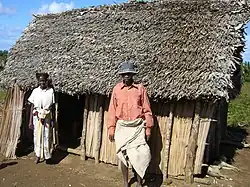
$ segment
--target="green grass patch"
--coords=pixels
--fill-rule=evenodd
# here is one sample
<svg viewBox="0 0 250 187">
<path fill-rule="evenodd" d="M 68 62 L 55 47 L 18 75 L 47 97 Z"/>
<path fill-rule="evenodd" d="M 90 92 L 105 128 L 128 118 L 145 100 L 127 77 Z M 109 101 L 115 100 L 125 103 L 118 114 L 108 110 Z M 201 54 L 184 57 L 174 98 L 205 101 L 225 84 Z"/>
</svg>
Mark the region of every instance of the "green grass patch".
<svg viewBox="0 0 250 187">
<path fill-rule="evenodd" d="M 228 118 L 228 124 L 231 125 L 236 125 L 239 123 L 250 124 L 250 82 L 245 82 L 243 85 L 241 93 L 239 97 L 229 103 Z"/>
</svg>

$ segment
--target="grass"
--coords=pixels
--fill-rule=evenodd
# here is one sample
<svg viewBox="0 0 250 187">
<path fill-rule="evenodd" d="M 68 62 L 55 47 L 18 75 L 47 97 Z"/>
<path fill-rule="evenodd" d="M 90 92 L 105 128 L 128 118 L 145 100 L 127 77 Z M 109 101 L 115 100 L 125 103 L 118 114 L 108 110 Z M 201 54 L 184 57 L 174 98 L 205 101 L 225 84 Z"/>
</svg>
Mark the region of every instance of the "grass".
<svg viewBox="0 0 250 187">
<path fill-rule="evenodd" d="M 246 124 L 250 124 L 250 82 L 245 82 L 243 85 L 241 93 L 241 95 L 237 98 L 229 103 L 228 118 L 228 124 L 232 126 L 239 124 L 237 123 Z"/>
</svg>

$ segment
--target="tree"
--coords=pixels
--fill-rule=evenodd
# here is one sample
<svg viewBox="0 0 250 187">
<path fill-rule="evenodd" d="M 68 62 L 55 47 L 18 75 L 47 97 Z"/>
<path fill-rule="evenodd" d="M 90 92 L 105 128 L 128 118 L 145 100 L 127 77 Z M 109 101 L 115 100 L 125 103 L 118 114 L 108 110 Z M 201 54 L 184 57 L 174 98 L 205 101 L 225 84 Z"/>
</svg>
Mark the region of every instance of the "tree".
<svg viewBox="0 0 250 187">
<path fill-rule="evenodd" d="M 245 82 L 250 82 L 250 62 L 244 62 L 242 66 L 243 80 Z"/>
<path fill-rule="evenodd" d="M 7 59 L 8 55 L 8 51 L 6 50 L 0 50 L 0 70 L 4 69 Z"/>
</svg>

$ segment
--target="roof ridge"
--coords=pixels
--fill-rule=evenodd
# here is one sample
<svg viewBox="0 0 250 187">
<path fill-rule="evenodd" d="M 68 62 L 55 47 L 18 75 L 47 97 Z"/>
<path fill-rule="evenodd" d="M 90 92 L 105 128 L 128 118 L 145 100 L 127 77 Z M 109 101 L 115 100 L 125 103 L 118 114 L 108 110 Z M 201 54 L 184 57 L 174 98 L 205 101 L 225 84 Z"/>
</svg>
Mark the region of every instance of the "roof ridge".
<svg viewBox="0 0 250 187">
<path fill-rule="evenodd" d="M 68 15 L 76 13 L 78 14 L 80 11 L 80 14 L 93 13 L 100 12 L 105 10 L 109 11 L 110 10 L 122 10 L 128 8 L 136 8 L 137 10 L 141 8 L 147 9 L 150 8 L 156 8 L 162 7 L 162 8 L 166 7 L 163 5 L 174 4 L 178 4 L 181 2 L 185 4 L 189 4 L 196 3 L 202 5 L 204 5 L 204 3 L 219 4 L 223 4 L 232 6 L 232 3 L 236 3 L 238 4 L 242 1 L 236 0 L 227 0 L 229 1 L 223 0 L 174 0 L 169 0 L 167 1 L 160 1 L 144 2 L 138 1 L 140 2 L 127 2 L 118 4 L 114 2 L 116 4 L 110 4 L 93 6 L 78 8 L 58 13 L 38 14 L 34 14 L 32 15 L 36 18 L 46 18 L 55 17 L 63 15 Z"/>
</svg>

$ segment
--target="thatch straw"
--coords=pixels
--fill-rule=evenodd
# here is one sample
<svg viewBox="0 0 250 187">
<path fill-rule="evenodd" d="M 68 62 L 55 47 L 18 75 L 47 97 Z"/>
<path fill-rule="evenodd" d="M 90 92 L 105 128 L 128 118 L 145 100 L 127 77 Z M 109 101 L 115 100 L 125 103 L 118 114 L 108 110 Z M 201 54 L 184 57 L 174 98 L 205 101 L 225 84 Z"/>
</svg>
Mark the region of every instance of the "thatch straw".
<svg viewBox="0 0 250 187">
<path fill-rule="evenodd" d="M 92 93 L 109 94 L 114 86 L 119 80 L 117 73 L 118 65 L 125 60 L 134 60 L 139 69 L 138 80 L 142 81 L 147 87 L 150 98 L 161 99 L 185 98 L 194 99 L 199 97 L 212 98 L 218 98 L 223 97 L 228 99 L 231 91 L 235 88 L 232 80 L 234 76 L 238 77 L 237 70 L 241 69 L 236 64 L 242 61 L 240 54 L 244 46 L 243 28 L 245 23 L 249 20 L 250 14 L 249 8 L 241 6 L 235 1 L 223 1 L 197 0 L 189 1 L 175 0 L 162 3 L 136 3 L 78 9 L 58 14 L 52 14 L 36 17 L 25 30 L 23 35 L 12 48 L 4 71 L 0 75 L 2 86 L 11 86 L 14 81 L 23 88 L 28 88 L 34 86 L 35 72 L 43 70 L 50 74 L 54 82 L 56 91 L 72 94 Z M 238 86 L 232 93 L 233 98 L 239 91 Z"/>
</svg>

